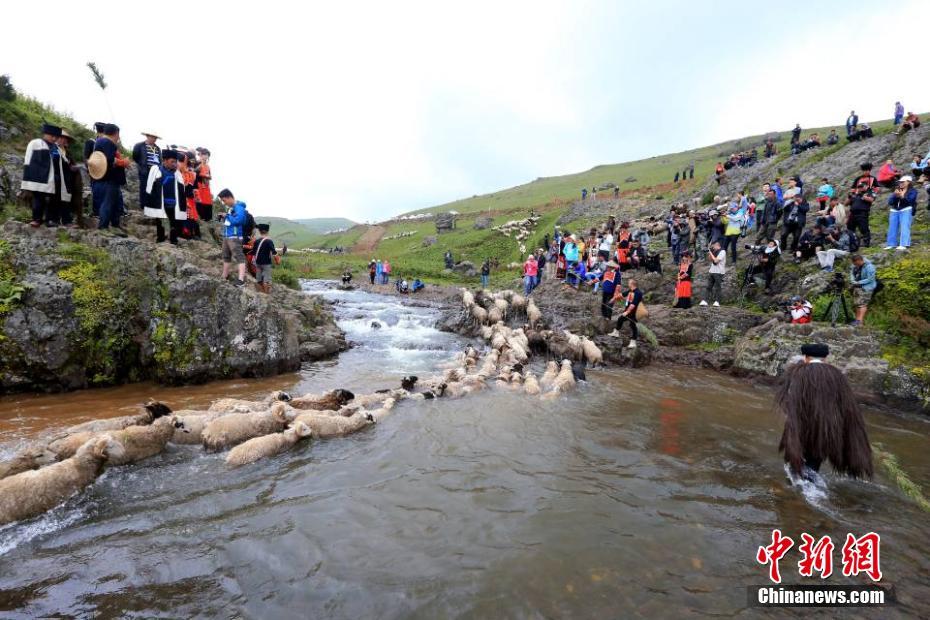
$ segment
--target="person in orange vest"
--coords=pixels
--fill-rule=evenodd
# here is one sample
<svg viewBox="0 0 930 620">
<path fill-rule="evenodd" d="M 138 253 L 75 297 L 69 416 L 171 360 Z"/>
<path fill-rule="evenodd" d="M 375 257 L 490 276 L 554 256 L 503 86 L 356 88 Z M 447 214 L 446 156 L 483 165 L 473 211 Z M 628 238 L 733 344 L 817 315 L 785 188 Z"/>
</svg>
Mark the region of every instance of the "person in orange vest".
<svg viewBox="0 0 930 620">
<path fill-rule="evenodd" d="M 197 175 L 193 168 L 194 153 L 178 150 L 178 169 L 185 187 L 185 199 L 187 218 L 181 226 L 183 235 L 188 238 L 200 238 L 199 218 L 194 193 Z"/>
<path fill-rule="evenodd" d="M 213 197 L 210 185 L 212 177 L 212 172 L 209 163 L 211 154 L 209 150 L 199 146 L 196 150 L 198 160 L 195 170 L 197 174 L 195 186 L 195 200 L 197 207 L 198 216 L 203 220 L 208 222 L 213 220 Z"/>
</svg>

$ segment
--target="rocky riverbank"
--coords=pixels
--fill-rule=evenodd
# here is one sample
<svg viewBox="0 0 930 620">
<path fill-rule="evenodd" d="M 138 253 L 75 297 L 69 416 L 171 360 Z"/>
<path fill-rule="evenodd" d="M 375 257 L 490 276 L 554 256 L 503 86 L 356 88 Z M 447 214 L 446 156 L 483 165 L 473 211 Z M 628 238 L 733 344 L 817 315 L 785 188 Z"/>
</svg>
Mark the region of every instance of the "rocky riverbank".
<svg viewBox="0 0 930 620">
<path fill-rule="evenodd" d="M 181 241 L 179 246 L 153 243 L 154 230 L 144 218 L 134 214 L 126 221 L 127 235 L 81 229 L 35 229 L 12 220 L 4 224 L 0 252 L 0 276 L 5 298 L 0 299 L 0 392 L 25 391 L 57 391 L 146 380 L 170 384 L 188 383 L 243 376 L 264 376 L 296 370 L 302 362 L 331 356 L 346 348 L 345 339 L 324 302 L 278 285 L 270 296 L 220 280 L 221 252 L 209 228 L 204 241 Z"/>
</svg>

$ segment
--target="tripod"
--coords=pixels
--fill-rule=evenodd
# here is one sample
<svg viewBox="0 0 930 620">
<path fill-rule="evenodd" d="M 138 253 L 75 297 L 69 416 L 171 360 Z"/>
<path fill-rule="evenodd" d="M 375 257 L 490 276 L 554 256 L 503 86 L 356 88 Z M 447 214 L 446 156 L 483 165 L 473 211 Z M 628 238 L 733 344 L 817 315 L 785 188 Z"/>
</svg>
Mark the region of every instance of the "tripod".
<svg viewBox="0 0 930 620">
<path fill-rule="evenodd" d="M 747 288 L 754 283 L 755 273 L 759 264 L 759 254 L 753 251 L 750 256 L 750 263 L 744 272 L 744 276 L 740 284 L 738 291 L 737 305 L 742 308 L 745 304 L 747 292 Z"/>
<path fill-rule="evenodd" d="M 843 314 L 845 323 L 850 323 L 850 316 L 844 292 L 841 288 L 834 288 L 828 305 L 824 312 L 823 319 L 830 318 L 831 327 L 836 327 L 837 322 L 841 309 Z"/>
</svg>

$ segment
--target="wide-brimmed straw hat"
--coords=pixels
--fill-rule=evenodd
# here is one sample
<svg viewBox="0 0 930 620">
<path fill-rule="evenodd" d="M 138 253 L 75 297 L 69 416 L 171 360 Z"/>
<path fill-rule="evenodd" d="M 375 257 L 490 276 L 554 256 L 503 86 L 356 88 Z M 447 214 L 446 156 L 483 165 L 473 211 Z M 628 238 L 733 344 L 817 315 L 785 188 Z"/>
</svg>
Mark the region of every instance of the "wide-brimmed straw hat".
<svg viewBox="0 0 930 620">
<path fill-rule="evenodd" d="M 157 139 L 162 139 L 162 138 L 158 132 L 152 131 L 144 131 L 140 133 L 144 136 L 151 136 L 156 138 Z"/>
<path fill-rule="evenodd" d="M 107 160 L 105 154 L 100 151 L 94 151 L 88 158 L 86 162 L 89 176 L 95 180 L 100 180 L 106 175 L 107 169 Z"/>
</svg>

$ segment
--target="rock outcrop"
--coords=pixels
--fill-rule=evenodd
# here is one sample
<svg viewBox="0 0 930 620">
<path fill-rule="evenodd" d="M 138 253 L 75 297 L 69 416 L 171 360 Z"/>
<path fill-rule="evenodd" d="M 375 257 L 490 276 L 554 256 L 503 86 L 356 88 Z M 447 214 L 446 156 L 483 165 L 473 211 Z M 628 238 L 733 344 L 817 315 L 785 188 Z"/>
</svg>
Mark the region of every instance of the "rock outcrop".
<svg viewBox="0 0 930 620">
<path fill-rule="evenodd" d="M 278 285 L 271 296 L 219 280 L 218 268 L 221 264 L 220 247 L 211 241 L 180 241 L 181 245 L 157 244 L 139 237 L 77 229 L 32 229 L 27 225 L 11 221 L 3 225 L 4 261 L 17 286 L 23 290 L 20 300 L 0 307 L 0 391 L 55 391 L 142 380 L 176 384 L 240 376 L 264 376 L 298 369 L 301 362 L 332 355 L 346 348 L 345 339 L 323 302 Z M 154 239 L 154 233 L 141 217 L 131 216 L 126 227 L 131 232 Z"/>
</svg>

